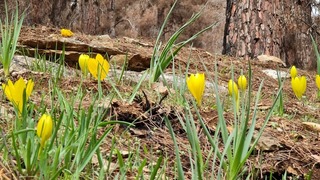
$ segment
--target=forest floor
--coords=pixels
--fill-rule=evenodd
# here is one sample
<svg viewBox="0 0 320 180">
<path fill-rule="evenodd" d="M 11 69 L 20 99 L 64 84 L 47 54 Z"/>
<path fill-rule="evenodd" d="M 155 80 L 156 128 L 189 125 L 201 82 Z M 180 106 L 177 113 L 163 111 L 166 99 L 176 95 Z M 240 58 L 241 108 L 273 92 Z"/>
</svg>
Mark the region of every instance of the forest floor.
<svg viewBox="0 0 320 180">
<path fill-rule="evenodd" d="M 234 77 L 238 78 L 242 71 L 247 77 L 250 61 L 252 70 L 252 93 L 254 97 L 263 81 L 262 91 L 258 106 L 258 119 L 256 130 L 260 129 L 266 116 L 272 105 L 279 87 L 277 79 L 267 75 L 265 71 L 279 70 L 285 73 L 283 89 L 284 114 L 280 116 L 276 109 L 266 127 L 262 136 L 247 164 L 251 172 L 255 171 L 257 179 L 263 179 L 272 173 L 274 178 L 280 178 L 286 170 L 288 175 L 302 179 L 306 178 L 308 174 L 312 171 L 312 179 L 320 179 L 320 133 L 305 126 L 302 122 L 311 122 L 320 123 L 320 115 L 319 110 L 320 102 L 317 98 L 317 88 L 315 84 L 316 71 L 307 71 L 298 69 L 299 75 L 307 76 L 307 89 L 302 101 L 297 100 L 292 90 L 288 67 L 284 67 L 283 64 L 273 61 L 263 61 L 256 59 L 248 61 L 217 54 L 214 55 L 200 49 L 185 47 L 175 59 L 175 63 L 164 72 L 169 75 L 174 73 L 173 68 L 181 73 L 183 78 L 190 61 L 188 73 L 205 72 L 208 81 L 215 78 L 215 64 L 217 65 L 218 81 L 219 86 L 226 88 L 219 95 L 227 105 L 228 98 L 227 85 L 232 76 L 231 66 L 234 71 Z M 188 141 L 185 131 L 180 124 L 177 117 L 184 112 L 175 99 L 174 91 L 172 87 L 158 83 L 156 87 L 150 87 L 143 85 L 138 92 L 136 99 L 131 103 L 119 98 L 114 98 L 108 108 L 108 116 L 115 120 L 124 121 L 135 124 L 135 126 L 127 127 L 120 125 L 113 129 L 101 146 L 102 153 L 108 154 L 111 147 L 110 143 L 114 137 L 117 137 L 116 147 L 123 153 L 124 161 L 130 156 L 126 153 L 130 152 L 136 141 L 140 141 L 140 154 L 148 159 L 154 159 L 155 154 L 164 154 L 167 158 L 168 164 L 174 164 L 175 158 L 174 145 L 172 139 L 163 119 L 164 115 L 168 117 L 172 124 L 176 137 L 181 152 L 188 152 Z M 138 77 L 148 68 L 153 50 L 153 41 L 148 42 L 127 38 L 112 39 L 104 36 L 91 36 L 75 33 L 73 37 L 67 38 L 60 37 L 59 29 L 43 27 L 28 28 L 24 27 L 20 36 L 20 50 L 20 54 L 33 57 L 35 53 L 42 54 L 61 54 L 65 45 L 65 64 L 68 71 L 76 72 L 74 76 L 68 75 L 61 77 L 58 85 L 64 93 L 69 94 L 75 93 L 81 80 L 80 72 L 77 68 L 78 56 L 82 53 L 87 53 L 90 47 L 93 53 L 109 54 L 112 67 L 122 69 L 124 55 L 128 57 L 128 73 L 135 71 Z M 39 107 L 42 98 L 39 94 L 50 93 L 48 81 L 53 75 L 48 72 L 38 73 L 44 68 L 32 68 L 22 71 L 14 69 L 9 78 L 15 80 L 21 76 L 27 79 L 35 79 L 35 88 L 29 100 Z M 209 129 L 213 135 L 219 118 L 215 106 L 215 94 L 213 89 L 206 88 L 203 103 L 199 111 Z M 133 84 L 137 84 L 124 76 L 124 83 L 116 84 L 119 91 L 124 94 L 130 94 L 134 88 Z M 196 121 L 202 151 L 205 156 L 211 149 L 199 123 Z M 0 107 L 13 115 L 13 109 L 9 101 L 4 98 L 3 91 L 0 91 Z M 88 91 L 97 91 L 97 82 L 91 78 L 86 78 L 82 86 Z M 0 165 L 0 175 L 11 177 L 10 173 L 14 173 L 14 167 Z M 0 114 L 0 126 L 4 133 L 11 129 L 9 121 Z M 181 158 L 184 168 L 185 174 L 190 176 L 190 159 L 183 154 Z M 230 127 L 234 119 L 230 107 L 226 107 L 224 115 Z M 112 89 L 108 81 L 101 81 L 106 96 Z M 83 98 L 83 108 L 93 100 L 89 98 Z M 143 147 L 147 147 L 152 153 L 146 154 Z M 171 172 L 166 172 L 167 177 L 174 176 Z M 5 79 L 1 77 L 1 83 L 5 83 Z M 148 113 L 151 106 L 153 114 Z M 127 177 L 131 178 L 131 174 L 127 173 Z M 192 98 L 189 93 L 187 98 Z"/>
</svg>

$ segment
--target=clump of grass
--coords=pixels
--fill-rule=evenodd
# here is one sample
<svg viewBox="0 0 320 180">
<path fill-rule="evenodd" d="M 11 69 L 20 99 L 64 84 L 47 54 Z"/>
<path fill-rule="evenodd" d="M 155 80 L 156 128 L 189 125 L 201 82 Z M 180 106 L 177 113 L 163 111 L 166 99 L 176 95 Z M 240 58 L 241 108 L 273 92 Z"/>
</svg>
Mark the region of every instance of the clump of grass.
<svg viewBox="0 0 320 180">
<path fill-rule="evenodd" d="M 186 29 L 188 27 L 193 23 L 200 17 L 202 12 L 206 5 L 204 5 L 202 9 L 197 13 L 192 15 L 192 17 L 183 25 L 176 31 L 175 31 L 163 48 L 162 49 L 162 44 L 160 41 L 160 39 L 164 31 L 164 29 L 168 21 L 177 2 L 177 0 L 176 0 L 172 6 L 165 19 L 162 25 L 160 30 L 155 44 L 153 53 L 150 64 L 150 83 L 156 82 L 164 71 L 167 68 L 174 58 L 185 45 L 191 42 L 204 32 L 210 29 L 215 25 L 218 23 L 214 23 L 203 29 L 197 33 L 192 36 L 188 39 L 176 44 L 177 40 L 180 36 Z"/>
<path fill-rule="evenodd" d="M 14 54 L 16 50 L 18 39 L 22 25 L 24 19 L 25 13 L 23 12 L 19 19 L 19 17 L 18 6 L 17 5 L 15 11 L 11 16 L 10 18 L 9 13 L 7 6 L 6 0 L 4 1 L 5 5 L 5 14 L 6 16 L 4 21 L 0 20 L 1 37 L 2 37 L 0 44 L 0 62 L 2 63 L 4 71 L 4 75 L 7 77 L 9 75 L 9 71 L 10 67 Z"/>
</svg>

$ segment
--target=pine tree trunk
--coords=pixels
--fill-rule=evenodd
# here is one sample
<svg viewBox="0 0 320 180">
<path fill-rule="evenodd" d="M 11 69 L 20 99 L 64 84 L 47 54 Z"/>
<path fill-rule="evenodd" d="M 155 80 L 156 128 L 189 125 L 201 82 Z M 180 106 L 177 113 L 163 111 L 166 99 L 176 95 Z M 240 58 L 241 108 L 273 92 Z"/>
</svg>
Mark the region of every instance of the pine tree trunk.
<svg viewBox="0 0 320 180">
<path fill-rule="evenodd" d="M 277 56 L 286 62 L 287 66 L 294 65 L 307 69 L 314 68 L 316 62 L 310 36 L 312 32 L 311 4 L 309 0 L 227 0 L 226 21 L 226 25 L 224 37 L 224 42 L 223 53 L 247 59 L 254 58 L 262 54 Z"/>
</svg>

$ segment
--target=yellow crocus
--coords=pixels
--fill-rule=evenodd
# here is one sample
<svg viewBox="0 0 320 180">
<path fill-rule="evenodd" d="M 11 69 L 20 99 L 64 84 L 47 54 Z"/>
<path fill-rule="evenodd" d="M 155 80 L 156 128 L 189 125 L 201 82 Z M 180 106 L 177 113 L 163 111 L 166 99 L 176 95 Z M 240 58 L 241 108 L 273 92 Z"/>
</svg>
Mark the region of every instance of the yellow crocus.
<svg viewBox="0 0 320 180">
<path fill-rule="evenodd" d="M 247 80 L 245 76 L 243 75 L 241 75 L 238 79 L 238 84 L 239 88 L 241 91 L 245 91 L 247 87 Z"/>
<path fill-rule="evenodd" d="M 41 147 L 44 147 L 45 142 L 49 139 L 52 134 L 53 124 L 53 122 L 51 116 L 47 114 L 43 114 L 40 119 L 37 125 L 37 132 L 38 138 L 39 136 L 41 140 L 40 143 Z"/>
<path fill-rule="evenodd" d="M 25 100 L 26 102 L 29 98 L 33 90 L 34 84 L 35 83 L 31 80 L 29 80 L 26 84 L 22 77 L 21 77 L 13 84 L 11 80 L 9 80 L 7 84 L 2 84 L 2 88 L 7 98 L 14 106 L 14 107 L 18 109 L 20 115 L 22 113 L 23 109 L 23 105 L 24 101 L 23 97 L 24 91 L 26 94 Z"/>
<path fill-rule="evenodd" d="M 297 70 L 295 66 L 292 66 L 290 70 L 290 72 L 291 78 L 295 78 L 297 75 Z"/>
<path fill-rule="evenodd" d="M 317 74 L 316 77 L 316 85 L 319 91 L 320 89 L 320 75 Z"/>
<path fill-rule="evenodd" d="M 65 37 L 69 37 L 73 36 L 73 32 L 71 30 L 67 29 L 61 29 L 61 36 Z"/>
<path fill-rule="evenodd" d="M 236 110 L 239 111 L 239 92 L 237 84 L 232 80 L 229 80 L 228 84 L 228 88 L 229 94 L 232 98 L 235 97 L 236 103 Z"/>
<path fill-rule="evenodd" d="M 232 98 L 234 95 L 237 101 L 239 96 L 238 90 L 238 87 L 236 83 L 232 80 L 229 80 L 228 84 L 228 88 L 229 94 Z"/>
<path fill-rule="evenodd" d="M 193 96 L 196 100 L 197 101 L 197 105 L 200 106 L 201 104 L 204 91 L 205 87 L 205 76 L 202 72 L 201 74 L 197 73 L 195 74 L 191 74 L 187 79 L 187 85 L 189 90 Z"/>
<path fill-rule="evenodd" d="M 79 57 L 79 60 L 78 58 L 80 68 L 84 76 L 85 74 L 85 77 L 88 73 L 88 65 L 87 65 L 88 63 L 89 57 L 90 59 L 89 55 L 83 54 L 82 53 Z"/>
<path fill-rule="evenodd" d="M 307 82 L 306 81 L 306 77 L 304 76 L 298 77 L 298 76 L 294 78 L 292 78 L 291 83 L 293 91 L 296 96 L 300 101 L 301 99 L 303 94 L 305 93 L 306 89 Z"/>
<path fill-rule="evenodd" d="M 100 75 L 100 80 L 102 80 L 107 76 L 110 66 L 108 62 L 101 54 L 97 54 L 95 59 L 93 58 L 89 58 L 87 65 L 89 71 L 95 79 L 98 79 L 99 73 Z"/>
</svg>

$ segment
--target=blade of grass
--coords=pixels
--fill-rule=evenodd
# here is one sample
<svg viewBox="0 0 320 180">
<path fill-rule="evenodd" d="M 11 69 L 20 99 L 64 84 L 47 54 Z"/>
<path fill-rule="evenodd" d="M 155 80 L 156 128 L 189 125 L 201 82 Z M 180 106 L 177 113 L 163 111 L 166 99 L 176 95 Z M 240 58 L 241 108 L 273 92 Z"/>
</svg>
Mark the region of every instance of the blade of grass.
<svg viewBox="0 0 320 180">
<path fill-rule="evenodd" d="M 319 74 L 320 76 L 320 55 L 318 50 L 318 46 L 312 35 L 310 33 L 310 35 L 312 42 L 313 47 L 316 55 L 317 61 L 317 74 Z"/>
<path fill-rule="evenodd" d="M 82 171 L 91 159 L 94 154 L 101 144 L 102 142 L 105 138 L 111 131 L 113 127 L 109 127 L 109 128 L 105 130 L 105 131 L 100 138 L 96 143 L 91 150 L 92 151 L 89 151 L 85 154 L 84 159 L 83 159 L 81 164 L 80 165 L 77 169 L 76 172 L 79 173 Z"/>
<path fill-rule="evenodd" d="M 185 179 L 184 176 L 183 168 L 180 157 L 179 148 L 177 144 L 177 143 L 173 129 L 169 120 L 165 115 L 164 119 L 167 127 L 168 127 L 170 135 L 171 135 L 174 145 L 176 160 L 176 165 L 178 169 L 178 179 L 183 180 Z"/>
<path fill-rule="evenodd" d="M 163 156 L 161 154 L 157 161 L 156 165 L 154 165 L 151 173 L 150 180 L 154 180 L 157 174 L 163 160 Z"/>
</svg>

